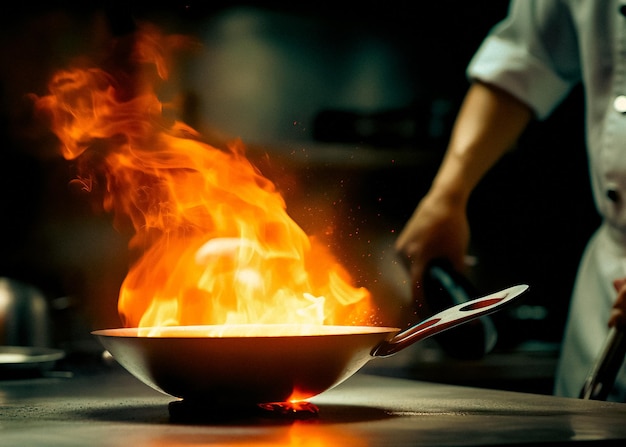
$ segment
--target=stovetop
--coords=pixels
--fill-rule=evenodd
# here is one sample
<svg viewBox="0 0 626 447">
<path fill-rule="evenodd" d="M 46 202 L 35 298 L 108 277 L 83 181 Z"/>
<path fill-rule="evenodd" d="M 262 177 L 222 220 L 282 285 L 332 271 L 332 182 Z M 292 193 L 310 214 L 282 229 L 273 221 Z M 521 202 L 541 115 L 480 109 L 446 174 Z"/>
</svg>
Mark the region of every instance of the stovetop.
<svg viewBox="0 0 626 447">
<path fill-rule="evenodd" d="M 148 446 L 247 445 L 270 446 L 348 445 L 353 446 L 505 445 L 562 444 L 591 440 L 616 445 L 626 440 L 626 404 L 559 398 L 551 396 L 440 384 L 372 375 L 363 370 L 339 386 L 310 400 L 320 411 L 311 417 L 219 410 L 186 420 L 172 418 L 171 406 L 177 399 L 152 390 L 115 364 L 78 371 L 51 371 L 39 377 L 0 379 L 0 428 L 3 446 L 115 446 L 119 445 Z"/>
</svg>

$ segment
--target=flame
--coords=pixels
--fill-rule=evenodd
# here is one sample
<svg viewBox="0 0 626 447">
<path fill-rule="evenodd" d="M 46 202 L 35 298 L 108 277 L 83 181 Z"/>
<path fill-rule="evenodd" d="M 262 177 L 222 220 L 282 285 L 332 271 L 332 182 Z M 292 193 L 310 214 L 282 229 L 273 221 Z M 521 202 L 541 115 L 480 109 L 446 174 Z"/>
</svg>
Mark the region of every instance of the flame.
<svg viewBox="0 0 626 447">
<path fill-rule="evenodd" d="M 355 286 L 348 272 L 321 241 L 306 234 L 288 215 L 285 202 L 274 183 L 264 176 L 246 157 L 244 144 L 237 139 L 221 149 L 206 143 L 198 132 L 181 122 L 164 118 L 163 106 L 155 92 L 154 80 L 167 78 L 166 53 L 181 42 L 163 35 L 152 27 L 143 27 L 133 36 L 131 56 L 134 69 L 120 74 L 97 67 L 68 69 L 58 72 L 49 82 L 49 94 L 35 99 L 37 109 L 44 112 L 61 144 L 61 153 L 67 160 L 76 160 L 79 167 L 78 181 L 88 188 L 104 179 L 104 209 L 114 214 L 116 223 L 130 222 L 134 233 L 128 247 L 141 253 L 129 270 L 120 290 L 118 309 L 124 325 L 128 327 L 147 327 L 225 324 L 327 324 L 358 325 L 370 322 L 373 317 L 370 293 L 367 289 Z"/>
</svg>

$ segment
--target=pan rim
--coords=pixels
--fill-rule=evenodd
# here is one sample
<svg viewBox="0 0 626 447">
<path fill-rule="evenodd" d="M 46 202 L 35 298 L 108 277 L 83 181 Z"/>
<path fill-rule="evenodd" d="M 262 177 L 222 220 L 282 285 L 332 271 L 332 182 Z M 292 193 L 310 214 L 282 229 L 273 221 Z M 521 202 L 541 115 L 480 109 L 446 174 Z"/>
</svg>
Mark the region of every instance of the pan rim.
<svg viewBox="0 0 626 447">
<path fill-rule="evenodd" d="M 220 325 L 198 325 L 151 327 L 131 327 L 113 328 L 94 330 L 90 334 L 101 337 L 131 338 L 170 339 L 238 339 L 265 338 L 275 338 L 280 339 L 298 337 L 317 337 L 384 334 L 392 335 L 401 331 L 397 327 L 357 325 L 359 326 L 343 325 L 312 325 L 290 324 L 222 324 Z M 248 329 L 255 329 L 247 334 L 239 331 Z M 275 331 L 292 331 L 280 334 Z M 262 332 L 265 328 L 268 332 Z M 144 333 L 140 335 L 140 331 Z"/>
</svg>

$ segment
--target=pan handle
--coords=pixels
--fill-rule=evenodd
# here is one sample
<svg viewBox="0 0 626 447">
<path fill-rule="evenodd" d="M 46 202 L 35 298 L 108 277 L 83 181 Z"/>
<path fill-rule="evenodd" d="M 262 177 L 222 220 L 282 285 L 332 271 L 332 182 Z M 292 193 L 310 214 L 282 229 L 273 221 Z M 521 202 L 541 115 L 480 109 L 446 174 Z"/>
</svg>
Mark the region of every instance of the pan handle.
<svg viewBox="0 0 626 447">
<path fill-rule="evenodd" d="M 618 371 L 623 363 L 626 352 L 626 332 L 622 329 L 612 327 L 609 332 L 608 336 L 602 351 L 588 375 L 579 396 L 581 399 L 602 400 L 607 400 L 615 381 Z"/>
<path fill-rule="evenodd" d="M 379 344 L 372 350 L 371 355 L 377 357 L 384 357 L 392 355 L 416 342 L 477 318 L 495 312 L 512 301 L 528 289 L 529 285 L 516 285 L 495 293 L 454 306 L 444 310 L 411 327 L 398 333 L 392 338 Z"/>
</svg>

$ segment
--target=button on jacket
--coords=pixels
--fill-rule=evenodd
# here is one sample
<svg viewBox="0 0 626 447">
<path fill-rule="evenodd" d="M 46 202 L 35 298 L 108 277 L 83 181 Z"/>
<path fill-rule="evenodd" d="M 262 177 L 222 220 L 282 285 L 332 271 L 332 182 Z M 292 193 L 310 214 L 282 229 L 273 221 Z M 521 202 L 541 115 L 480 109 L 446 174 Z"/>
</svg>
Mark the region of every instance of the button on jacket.
<svg viewBox="0 0 626 447">
<path fill-rule="evenodd" d="M 531 107 L 539 119 L 545 119 L 578 83 L 584 85 L 586 135 L 591 185 L 596 206 L 604 222 L 589 244 L 582 260 L 572 299 L 557 378 L 556 394 L 577 397 L 585 377 L 604 341 L 611 306 L 617 293 L 612 289 L 612 280 L 626 275 L 626 165 L 626 0 L 512 0 L 508 17 L 495 27 L 482 44 L 468 67 L 468 76 L 497 86 L 507 91 Z M 626 390 L 626 377 L 622 374 L 619 381 Z"/>
</svg>

